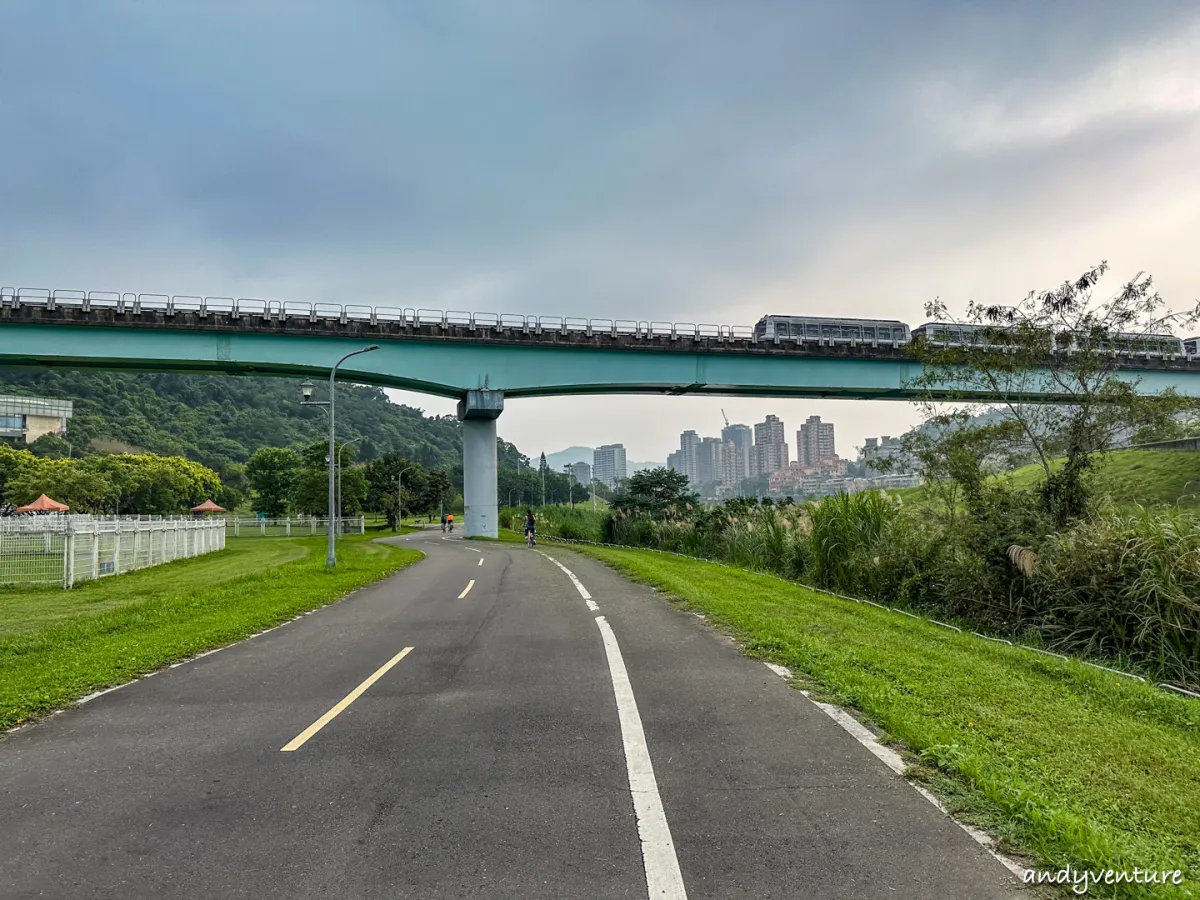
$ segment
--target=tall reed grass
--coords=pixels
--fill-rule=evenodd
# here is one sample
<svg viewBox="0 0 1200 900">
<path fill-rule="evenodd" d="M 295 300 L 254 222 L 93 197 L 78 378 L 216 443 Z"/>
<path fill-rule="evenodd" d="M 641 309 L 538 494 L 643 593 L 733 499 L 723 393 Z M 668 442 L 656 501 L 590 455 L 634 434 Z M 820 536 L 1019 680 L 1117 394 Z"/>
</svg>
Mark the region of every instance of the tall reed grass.
<svg viewBox="0 0 1200 900">
<path fill-rule="evenodd" d="M 973 625 L 1028 639 L 1032 631 L 1048 649 L 1133 663 L 1155 677 L 1192 685 L 1200 684 L 1200 523 L 1190 515 L 1174 512 L 1104 513 L 1060 531 L 1038 531 L 1021 496 L 1002 496 L 975 520 L 962 520 L 952 530 L 907 511 L 886 496 L 872 491 L 826 498 L 819 503 L 770 506 L 741 503 L 692 511 L 689 518 L 663 520 L 617 512 L 576 524 L 567 511 L 548 516 L 558 535 L 676 552 L 767 572 L 841 593 L 965 620 Z"/>
</svg>

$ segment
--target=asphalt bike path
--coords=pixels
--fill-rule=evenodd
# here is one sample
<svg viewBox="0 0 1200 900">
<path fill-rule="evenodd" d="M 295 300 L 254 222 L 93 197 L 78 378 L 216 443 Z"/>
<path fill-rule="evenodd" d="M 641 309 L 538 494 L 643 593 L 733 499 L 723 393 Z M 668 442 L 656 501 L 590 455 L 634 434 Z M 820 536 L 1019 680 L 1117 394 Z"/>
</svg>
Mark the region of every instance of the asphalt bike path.
<svg viewBox="0 0 1200 900">
<path fill-rule="evenodd" d="M 1009 873 L 797 692 L 690 616 L 590 560 L 559 548 L 467 541 L 435 530 L 398 539 L 425 552 L 428 558 L 397 575 L 269 633 L 154 675 L 0 741 L 0 898 L 422 897 L 575 898 L 640 897 L 1010 897 Z"/>
</svg>

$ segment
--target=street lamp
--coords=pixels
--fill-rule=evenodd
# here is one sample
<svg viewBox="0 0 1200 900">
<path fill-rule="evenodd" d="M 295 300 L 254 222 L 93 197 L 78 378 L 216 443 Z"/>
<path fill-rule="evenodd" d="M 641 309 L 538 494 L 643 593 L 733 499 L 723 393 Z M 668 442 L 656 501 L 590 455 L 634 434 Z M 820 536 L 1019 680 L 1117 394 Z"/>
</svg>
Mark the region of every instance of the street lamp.
<svg viewBox="0 0 1200 900">
<path fill-rule="evenodd" d="M 336 487 L 335 468 L 337 452 L 335 446 L 336 432 L 335 409 L 337 371 L 341 364 L 351 357 L 379 349 L 377 344 L 345 354 L 331 368 L 329 378 L 329 401 L 312 401 L 313 383 L 305 379 L 300 386 L 303 406 L 318 406 L 326 409 L 329 420 L 328 480 L 328 540 L 326 566 L 330 568 L 336 567 L 335 531 L 334 520 L 336 513 Z"/>
<path fill-rule="evenodd" d="M 362 441 L 364 438 L 360 437 L 343 443 L 338 449 L 337 470 L 337 503 L 338 538 L 342 538 L 342 512 L 343 506 L 342 501 L 343 497 L 342 486 L 343 454 L 347 448 Z"/>
<path fill-rule="evenodd" d="M 397 475 L 398 486 L 397 497 L 397 516 L 396 518 L 397 532 L 402 525 L 402 477 L 404 473 L 415 467 L 418 464 L 414 463 L 407 466 L 400 470 Z"/>
</svg>

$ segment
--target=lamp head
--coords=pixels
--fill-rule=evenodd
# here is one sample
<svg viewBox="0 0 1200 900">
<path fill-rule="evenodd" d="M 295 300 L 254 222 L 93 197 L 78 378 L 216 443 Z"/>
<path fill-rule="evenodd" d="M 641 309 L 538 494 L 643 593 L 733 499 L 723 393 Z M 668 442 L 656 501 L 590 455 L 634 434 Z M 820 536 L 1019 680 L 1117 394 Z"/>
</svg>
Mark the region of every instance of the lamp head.
<svg viewBox="0 0 1200 900">
<path fill-rule="evenodd" d="M 300 387 L 303 401 L 309 401 L 313 393 L 314 384 L 307 379 L 300 384 Z"/>
</svg>

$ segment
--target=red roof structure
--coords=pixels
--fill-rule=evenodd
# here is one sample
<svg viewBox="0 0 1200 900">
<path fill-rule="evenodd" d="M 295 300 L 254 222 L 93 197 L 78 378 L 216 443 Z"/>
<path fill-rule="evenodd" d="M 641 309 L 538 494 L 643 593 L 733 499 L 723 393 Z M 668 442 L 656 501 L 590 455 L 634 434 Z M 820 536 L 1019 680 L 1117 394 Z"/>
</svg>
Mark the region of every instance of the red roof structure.
<svg viewBox="0 0 1200 900">
<path fill-rule="evenodd" d="M 226 512 L 227 510 L 214 503 L 211 499 L 207 499 L 201 504 L 190 509 L 192 513 L 197 513 Z"/>
<path fill-rule="evenodd" d="M 69 510 L 69 506 L 52 499 L 43 493 L 36 500 L 29 504 L 17 508 L 16 512 L 64 512 Z"/>
</svg>

